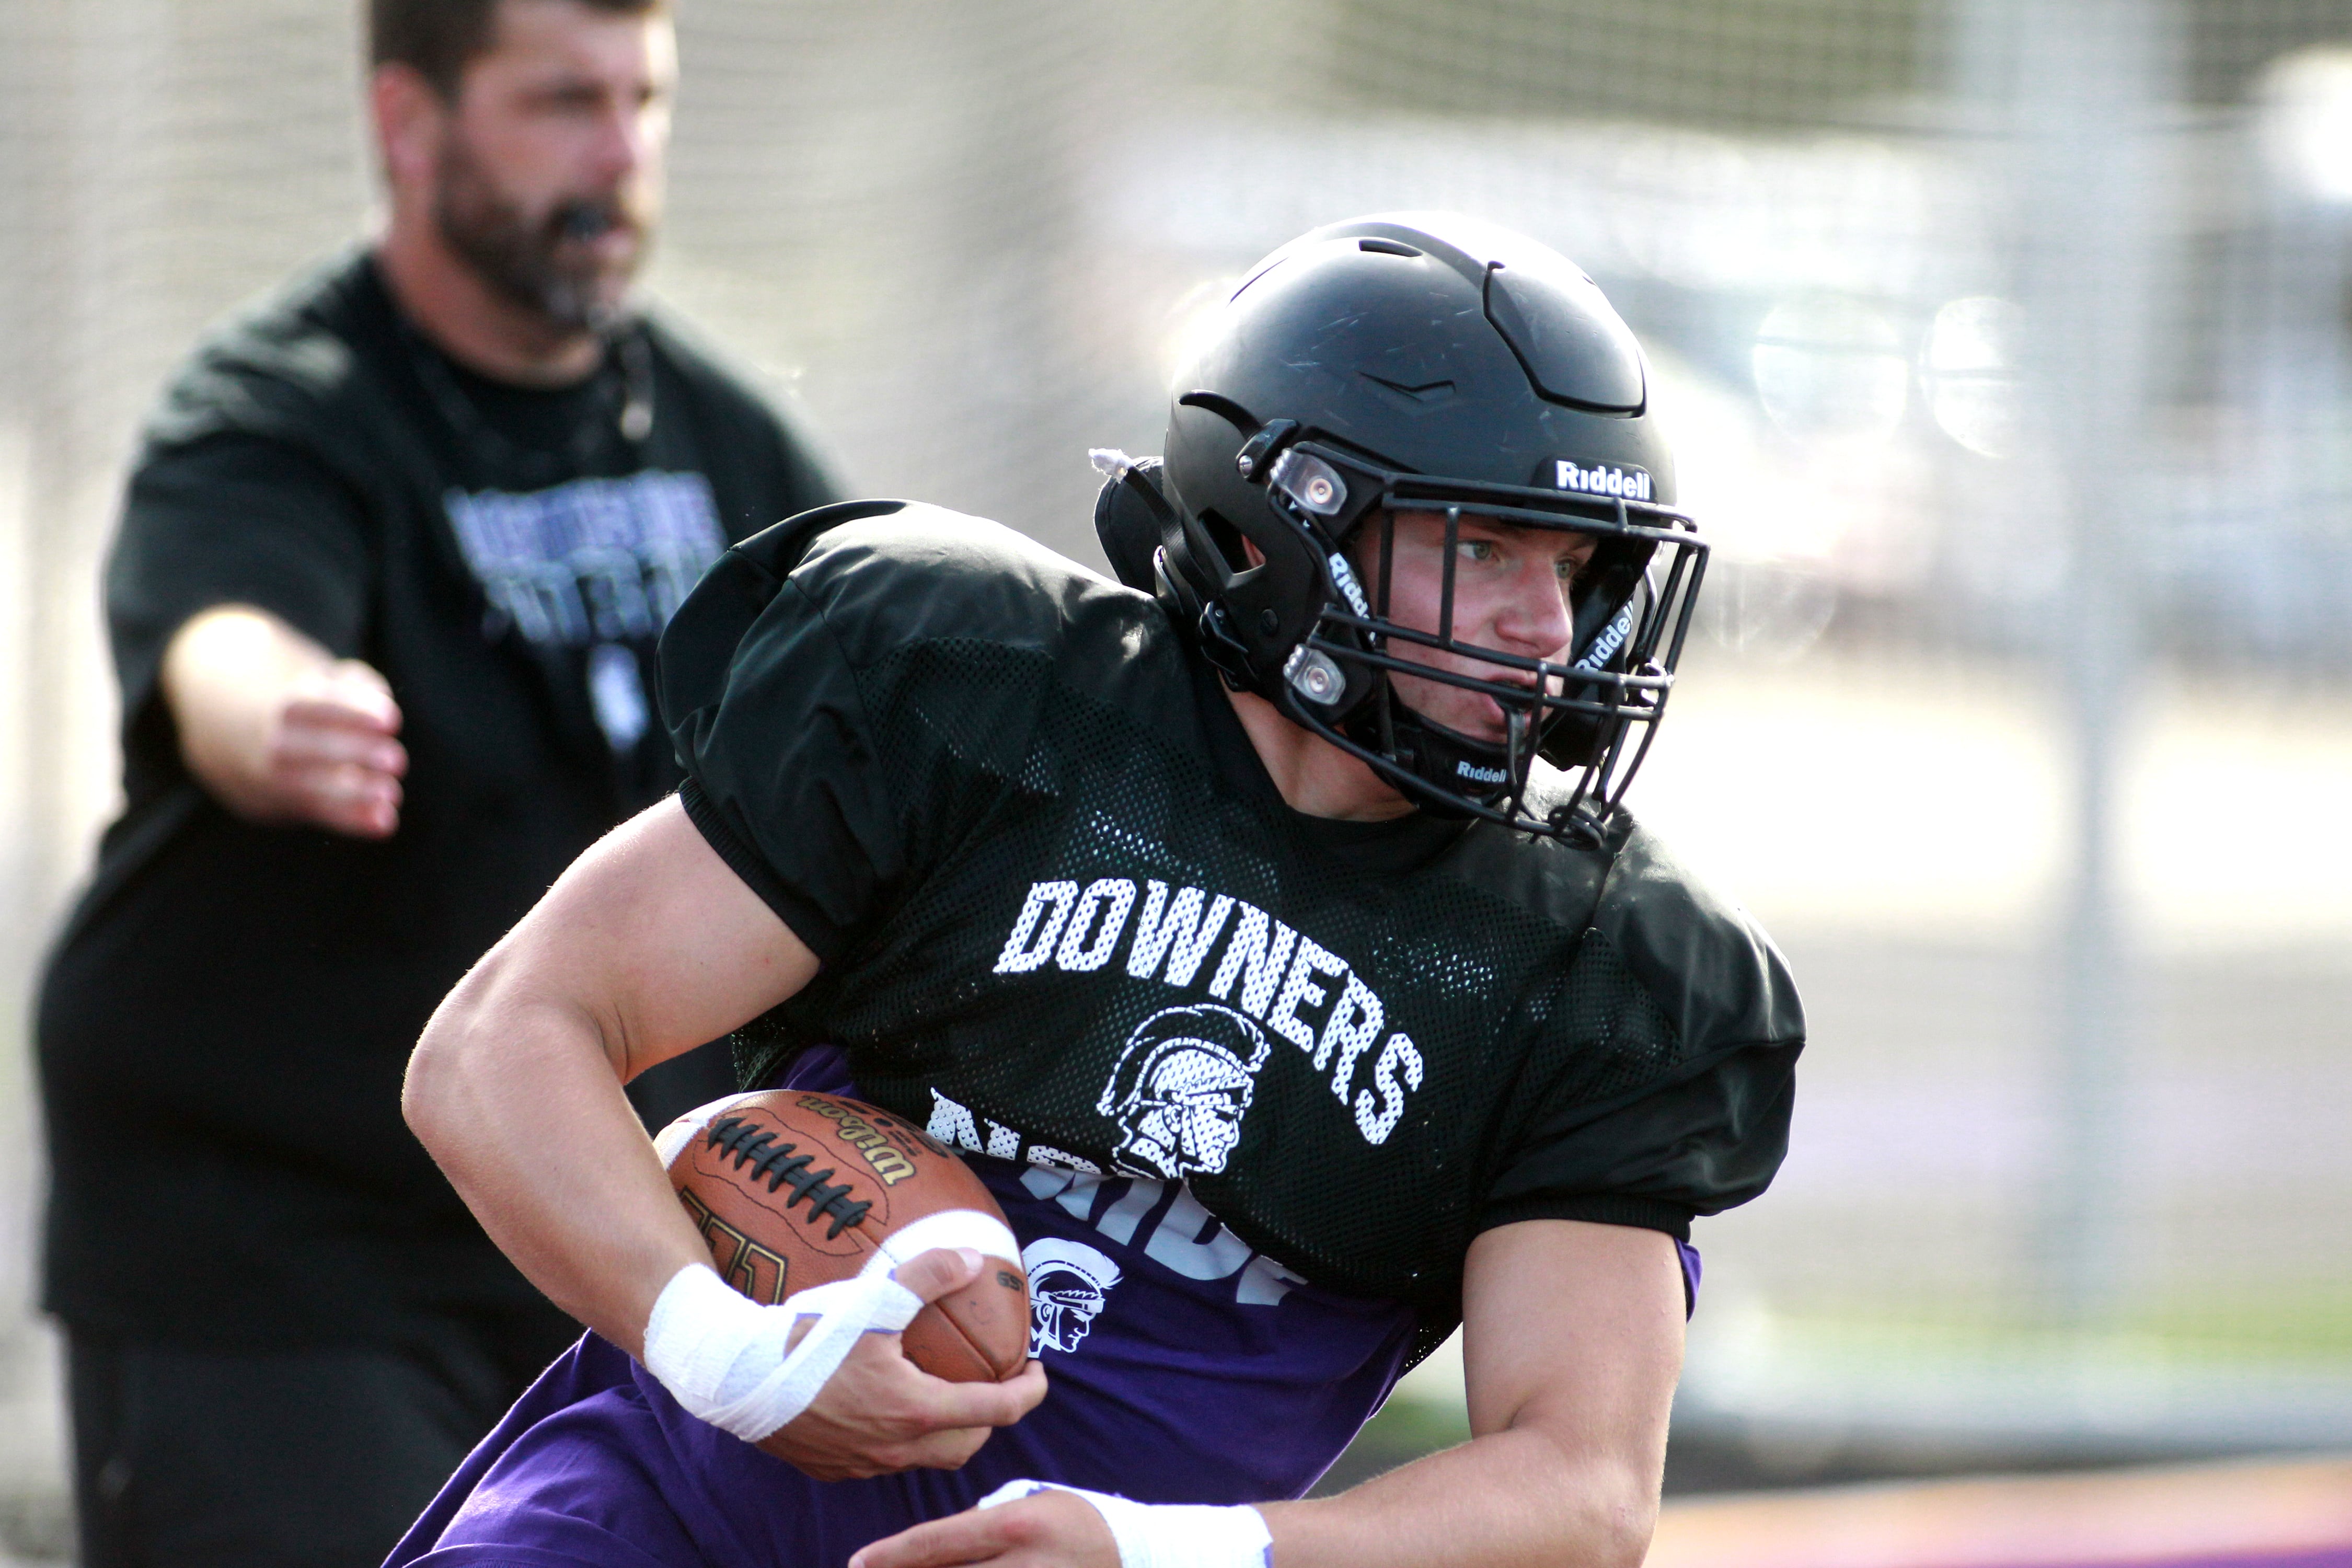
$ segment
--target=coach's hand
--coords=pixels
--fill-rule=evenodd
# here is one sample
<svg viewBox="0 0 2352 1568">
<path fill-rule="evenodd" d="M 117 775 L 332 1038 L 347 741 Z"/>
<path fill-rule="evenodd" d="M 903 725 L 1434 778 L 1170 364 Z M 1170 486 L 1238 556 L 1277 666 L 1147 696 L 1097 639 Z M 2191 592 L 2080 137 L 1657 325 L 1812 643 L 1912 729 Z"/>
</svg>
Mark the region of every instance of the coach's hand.
<svg viewBox="0 0 2352 1568">
<path fill-rule="evenodd" d="M 1121 1553 L 1108 1524 L 1093 1506 L 1068 1491 L 1045 1491 L 1002 1506 L 971 1510 L 918 1526 L 866 1546 L 850 1559 L 849 1568 L 946 1568 L 950 1565 L 985 1564 L 997 1568 L 1121 1568 Z"/>
<path fill-rule="evenodd" d="M 385 837 L 396 829 L 407 756 L 395 738 L 403 718 L 382 675 L 358 660 L 342 660 L 306 673 L 289 689 L 268 742 L 265 763 L 268 805 L 254 815 L 273 815 L 361 837 Z"/>
<path fill-rule="evenodd" d="M 923 1373 L 904 1356 L 898 1332 L 865 1333 L 803 1414 L 759 1443 L 761 1448 L 820 1480 L 859 1479 L 918 1468 L 958 1468 L 973 1455 L 995 1428 L 1014 1423 L 1043 1401 L 1048 1385 L 1041 1365 L 1033 1360 L 1003 1383 L 950 1383 Z M 983 1265 L 978 1255 L 940 1248 L 919 1256 L 896 1270 L 897 1281 L 928 1303 L 973 1282 Z"/>
<path fill-rule="evenodd" d="M 238 816 L 259 822 L 303 824 L 360 837 L 384 838 L 396 830 L 408 755 L 396 738 L 403 716 L 383 675 L 362 661 L 339 658 L 274 616 L 248 606 L 225 605 L 195 616 L 173 637 L 163 659 L 162 685 L 189 770 L 215 798 Z"/>
</svg>

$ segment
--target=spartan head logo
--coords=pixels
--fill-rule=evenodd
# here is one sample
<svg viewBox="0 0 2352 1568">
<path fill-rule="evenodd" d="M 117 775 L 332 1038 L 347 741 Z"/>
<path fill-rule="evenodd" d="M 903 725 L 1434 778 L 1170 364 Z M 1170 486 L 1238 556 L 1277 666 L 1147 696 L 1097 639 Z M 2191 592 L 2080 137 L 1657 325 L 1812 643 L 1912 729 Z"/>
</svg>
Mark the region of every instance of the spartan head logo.
<svg viewBox="0 0 2352 1568">
<path fill-rule="evenodd" d="M 1269 1056 L 1269 1042 L 1255 1024 L 1242 1014 L 1213 1003 L 1167 1008 L 1146 1018 L 1132 1033 L 1096 1109 L 1117 1121 L 1125 1136 L 1118 1151 L 1129 1169 L 1170 1179 L 1223 1171 L 1254 1095 L 1255 1075 Z"/>
<path fill-rule="evenodd" d="M 1121 1272 L 1117 1264 L 1097 1248 L 1075 1241 L 1047 1237 L 1031 1243 L 1023 1250 L 1023 1263 L 1028 1276 L 1032 1308 L 1031 1357 L 1037 1357 L 1045 1348 L 1067 1354 L 1076 1352 L 1106 1303 L 1108 1294 L 1119 1281 Z"/>
</svg>

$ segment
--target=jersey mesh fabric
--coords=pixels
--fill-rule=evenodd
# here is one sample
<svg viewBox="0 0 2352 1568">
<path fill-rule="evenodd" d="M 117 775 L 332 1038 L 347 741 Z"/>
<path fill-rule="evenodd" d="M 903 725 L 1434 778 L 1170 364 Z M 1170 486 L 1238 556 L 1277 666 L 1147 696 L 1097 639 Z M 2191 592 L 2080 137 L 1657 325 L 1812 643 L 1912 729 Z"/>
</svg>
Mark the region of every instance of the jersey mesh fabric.
<svg viewBox="0 0 2352 1568">
<path fill-rule="evenodd" d="M 866 1097 L 918 1121 L 961 1116 L 970 1146 L 1041 1163 L 1141 1171 L 1123 1057 L 1173 1012 L 1209 1007 L 1269 1044 L 1255 1061 L 1228 1054 L 1235 1142 L 1177 1172 L 1240 1239 L 1330 1288 L 1413 1302 L 1433 1323 L 1452 1322 L 1463 1253 L 1504 1195 L 1510 1217 L 1592 1218 L 1685 1233 L 1689 1217 L 1753 1195 L 1777 1163 L 1794 1010 L 1769 965 L 1714 966 L 1720 984 L 1766 998 L 1713 1011 L 1682 994 L 1702 1033 L 1682 1028 L 1614 941 L 1590 937 L 1605 882 L 1637 829 L 1622 816 L 1599 851 L 1475 828 L 1442 835 L 1426 862 L 1401 872 L 1334 849 L 1266 782 L 1220 764 L 1214 725 L 1239 726 L 1148 599 L 1080 574 L 990 525 L 956 518 L 957 537 L 862 521 L 839 529 L 778 594 L 782 574 L 765 564 L 728 668 L 698 676 L 665 669 L 666 688 L 725 693 L 681 731 L 688 811 L 706 834 L 826 959 L 818 979 L 738 1040 L 743 1080 L 761 1083 L 805 1046 L 839 1044 Z M 1295 991 L 1309 950 L 1375 996 L 1390 1040 L 1333 1049 L 1330 994 Z M 1687 900 L 1666 917 L 1683 945 L 1767 954 L 1737 917 Z M 827 797 L 848 821 L 834 842 L 807 809 L 787 824 L 760 793 L 814 772 L 843 778 Z M 1185 961 L 1142 931 L 1192 891 L 1197 931 L 1223 922 Z M 1045 626 L 996 580 L 960 585 L 1000 560 L 1045 582 Z M 1072 927 L 1015 959 L 1041 892 L 1061 899 Z M 832 862 L 855 854 L 866 868 L 853 900 L 829 889 Z M 803 930 L 810 908 L 859 905 L 839 929 Z M 712 618 L 682 609 L 689 642 L 713 648 Z M 1253 939 L 1289 963 L 1250 974 Z M 762 668 L 763 642 L 791 650 Z M 726 711 L 749 692 L 767 704 Z"/>
<path fill-rule="evenodd" d="M 1445 1057 L 1458 1070 L 1435 1074 L 1389 1138 L 1385 1170 L 1370 1186 L 1286 1183 L 1278 1234 L 1236 1230 L 1318 1279 L 1380 1295 L 1425 1295 L 1422 1251 L 1458 1255 L 1513 1131 L 1513 1096 L 1494 1092 L 1506 1078 L 1554 1111 L 1594 1103 L 1663 1078 L 1682 1057 L 1675 1028 L 1598 932 L 1582 962 L 1576 931 L 1539 921 L 1465 880 L 1439 875 L 1386 891 L 1272 815 L 1234 800 L 1203 758 L 1171 746 L 1139 720 L 1055 681 L 1044 655 L 960 639 L 908 647 L 862 679 L 881 766 L 929 806 L 908 828 L 911 861 L 931 868 L 838 973 L 749 1030 L 744 1080 L 761 1083 L 798 1047 L 830 1040 L 848 1048 L 862 1086 L 883 1103 L 919 1120 L 933 1110 L 929 1089 L 954 1072 L 960 1103 L 996 1111 L 1034 1141 L 1113 1165 L 1099 1109 L 1102 1074 L 1086 1047 L 1108 1021 L 1144 1016 L 1167 998 L 1164 983 L 1128 975 L 1129 939 L 1090 979 L 1083 1012 L 1055 1007 L 1055 1043 L 958 1063 L 957 1042 L 925 1027 L 929 1016 L 986 1003 L 1005 920 L 1006 889 L 1025 888 L 1043 866 L 1157 869 L 1167 884 L 1232 891 L 1380 974 L 1392 1013 L 1412 1018 L 1425 1058 Z M 1364 1143 L 1351 1120 L 1293 1116 L 1273 1125 L 1254 1116 L 1234 1163 L 1262 1150 L 1316 1168 L 1346 1163 Z M 974 780 L 1004 752 L 1007 711 L 1037 717 L 1009 791 Z M 1219 948 L 1195 971 L 1193 990 L 1215 978 Z M 1519 1028 L 1495 1028 L 1497 1002 L 1522 1020 Z M 1213 1209 L 1217 1177 L 1192 1178 Z M 945 952 L 959 932 L 976 939 L 964 954 Z"/>
<path fill-rule="evenodd" d="M 1685 1048 L 1673 1023 L 1642 985 L 1603 931 L 1588 931 L 1573 961 L 1551 991 L 1531 1005 L 1531 1023 L 1551 1039 L 1591 1042 L 1589 1049 L 1570 1052 L 1558 1065 L 1559 1079 L 1553 1091 L 1556 1103 L 1582 1104 L 1602 1101 L 1664 1077 L 1683 1058 Z"/>
</svg>

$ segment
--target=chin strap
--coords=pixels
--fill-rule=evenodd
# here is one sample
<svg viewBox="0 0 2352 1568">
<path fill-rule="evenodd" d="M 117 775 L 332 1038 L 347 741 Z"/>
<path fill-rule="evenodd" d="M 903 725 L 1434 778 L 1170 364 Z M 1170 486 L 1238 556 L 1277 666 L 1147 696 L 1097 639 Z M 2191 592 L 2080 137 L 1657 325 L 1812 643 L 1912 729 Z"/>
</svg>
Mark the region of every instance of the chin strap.
<svg viewBox="0 0 2352 1568">
<path fill-rule="evenodd" d="M 1051 1489 L 1067 1492 L 1085 1500 L 1105 1519 L 1118 1551 L 1121 1568 L 1271 1568 L 1271 1538 L 1262 1515 L 1251 1506 L 1148 1505 L 1120 1497 L 1041 1480 L 1021 1479 L 1007 1483 L 979 1501 L 978 1508 L 988 1509 Z"/>
</svg>

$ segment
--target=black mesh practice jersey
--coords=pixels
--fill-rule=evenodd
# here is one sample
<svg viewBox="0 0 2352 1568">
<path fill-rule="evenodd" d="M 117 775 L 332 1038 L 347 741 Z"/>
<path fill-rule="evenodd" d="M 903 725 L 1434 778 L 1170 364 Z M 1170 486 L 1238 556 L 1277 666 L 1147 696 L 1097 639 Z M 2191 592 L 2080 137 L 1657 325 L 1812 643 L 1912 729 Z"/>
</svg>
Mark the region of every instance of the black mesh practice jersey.
<svg viewBox="0 0 2352 1568">
<path fill-rule="evenodd" d="M 1328 822 L 1289 810 L 1259 763 L 1224 692 L 1150 598 L 1112 584 L 994 524 L 915 504 L 862 501 L 793 521 L 729 551 L 675 618 L 661 647 L 663 703 L 686 773 L 684 805 L 711 845 L 823 960 L 818 979 L 738 1039 L 746 1083 L 762 1083 L 804 1046 L 839 1044 L 866 1097 L 971 1147 L 1035 1163 L 1181 1180 L 1238 1237 L 1321 1285 L 1408 1300 L 1446 1321 L 1468 1242 L 1486 1226 L 1556 1216 L 1687 1232 L 1689 1221 L 1760 1193 L 1783 1155 L 1802 1019 L 1780 957 L 1744 914 L 1707 895 L 1622 812 L 1599 849 L 1418 814 L 1388 823 Z"/>
</svg>

